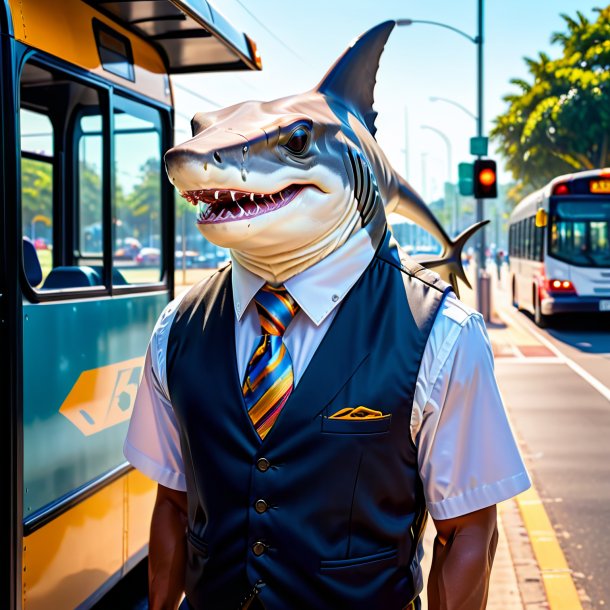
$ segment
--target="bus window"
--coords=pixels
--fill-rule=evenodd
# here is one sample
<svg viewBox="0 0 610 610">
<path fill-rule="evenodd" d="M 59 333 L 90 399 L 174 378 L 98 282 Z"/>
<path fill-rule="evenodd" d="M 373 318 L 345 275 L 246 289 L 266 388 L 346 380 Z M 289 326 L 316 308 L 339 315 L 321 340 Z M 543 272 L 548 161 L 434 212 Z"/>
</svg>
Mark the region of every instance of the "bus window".
<svg viewBox="0 0 610 610">
<path fill-rule="evenodd" d="M 524 236 L 523 241 L 523 258 L 532 258 L 532 240 L 531 235 L 532 235 L 530 218 L 527 218 L 521 222 L 523 222 L 523 232 Z"/>
<path fill-rule="evenodd" d="M 72 201 L 69 197 L 70 191 L 63 182 L 72 178 L 74 172 L 65 170 L 76 166 L 72 145 L 75 126 L 74 118 L 84 114 L 99 113 L 100 104 L 98 91 L 61 71 L 26 62 L 20 78 L 21 180 L 22 222 L 24 237 L 33 243 L 36 256 L 32 256 L 30 245 L 28 255 L 24 257 L 25 274 L 32 287 L 45 292 L 65 289 L 101 287 L 103 283 L 100 269 L 78 260 L 75 225 L 73 224 Z M 30 273 L 31 267 L 38 259 L 42 273 L 36 274 Z M 101 263 L 101 255 L 96 262 Z"/>
<path fill-rule="evenodd" d="M 155 110 L 120 100 L 114 113 L 114 211 L 113 215 L 114 249 L 113 257 L 114 265 L 129 284 L 143 284 L 159 282 L 162 278 L 163 267 L 161 229 L 161 190 L 162 168 L 160 118 Z"/>
<path fill-rule="evenodd" d="M 102 117 L 100 113 L 83 115 L 78 122 L 77 148 L 78 162 L 77 203 L 78 221 L 77 249 L 83 263 L 93 260 L 97 265 L 102 265 L 103 247 L 103 197 L 102 182 L 103 178 L 102 169 L 103 152 L 102 129 Z"/>
<path fill-rule="evenodd" d="M 543 261 L 543 243 L 545 231 L 545 227 L 536 227 L 535 222 L 535 218 L 534 216 L 533 230 L 534 242 L 534 246 L 533 259 L 537 261 Z"/>
<path fill-rule="evenodd" d="M 561 260 L 576 265 L 606 267 L 610 266 L 610 251 L 608 247 L 610 240 L 610 201 L 600 201 L 588 203 L 580 201 L 562 201 L 554 203 L 552 210 L 551 225 L 550 254 Z"/>
<path fill-rule="evenodd" d="M 24 238 L 28 238 L 35 250 L 35 256 L 24 259 L 28 280 L 36 286 L 44 281 L 52 267 L 53 229 L 53 128 L 49 117 L 41 113 L 21 108 L 20 113 L 21 135 L 21 176 L 22 222 Z M 41 272 L 37 273 L 31 272 L 38 264 Z"/>
</svg>

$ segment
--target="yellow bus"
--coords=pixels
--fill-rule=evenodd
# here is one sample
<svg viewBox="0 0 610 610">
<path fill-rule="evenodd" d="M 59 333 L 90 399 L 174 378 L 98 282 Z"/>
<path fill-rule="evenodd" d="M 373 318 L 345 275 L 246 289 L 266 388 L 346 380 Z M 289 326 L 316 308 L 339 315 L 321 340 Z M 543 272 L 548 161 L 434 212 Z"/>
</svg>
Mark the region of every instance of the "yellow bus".
<svg viewBox="0 0 610 610">
<path fill-rule="evenodd" d="M 128 466 L 122 455 L 122 445 L 143 363 L 147 342 L 157 316 L 174 293 L 174 195 L 162 166 L 163 152 L 172 146 L 174 117 L 170 75 L 179 73 L 261 69 L 255 43 L 234 28 L 205 0 L 6 0 L 0 7 L 0 85 L 2 156 L 0 163 L 0 322 L 3 479 L 9 491 L 8 518 L 2 545 L 9 569 L 3 572 L 3 609 L 20 610 L 90 608 L 146 558 L 149 520 L 156 487 Z"/>
</svg>

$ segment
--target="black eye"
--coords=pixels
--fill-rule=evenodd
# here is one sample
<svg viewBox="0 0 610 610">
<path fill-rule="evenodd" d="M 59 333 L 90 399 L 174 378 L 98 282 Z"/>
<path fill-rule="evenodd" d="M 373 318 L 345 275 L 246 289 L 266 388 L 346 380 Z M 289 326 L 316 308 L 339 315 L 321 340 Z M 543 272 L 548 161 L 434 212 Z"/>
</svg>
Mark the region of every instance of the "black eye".
<svg viewBox="0 0 610 610">
<path fill-rule="evenodd" d="M 309 135 L 307 130 L 303 127 L 299 127 L 294 131 L 284 146 L 293 153 L 298 154 L 302 154 L 307 145 Z"/>
</svg>

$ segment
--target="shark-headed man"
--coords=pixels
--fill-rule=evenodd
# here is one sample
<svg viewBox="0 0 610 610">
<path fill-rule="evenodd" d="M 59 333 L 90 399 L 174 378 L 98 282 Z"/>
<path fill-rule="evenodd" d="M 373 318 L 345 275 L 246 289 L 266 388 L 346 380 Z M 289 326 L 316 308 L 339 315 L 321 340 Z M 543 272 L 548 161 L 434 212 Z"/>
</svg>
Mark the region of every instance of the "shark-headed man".
<svg viewBox="0 0 610 610">
<path fill-rule="evenodd" d="M 159 483 L 151 528 L 149 574 L 150 610 L 176 607 L 184 591 L 183 609 L 230 610 L 241 608 L 343 610 L 416 609 L 423 586 L 421 541 L 428 513 L 438 529 L 427 589 L 429 608 L 484 609 L 497 536 L 495 504 L 526 489 L 530 482 L 511 432 L 494 377 L 492 356 L 481 315 L 460 304 L 448 283 L 401 252 L 387 230 L 386 211 L 397 210 L 427 228 L 444 246 L 443 256 L 433 263 L 446 279 L 464 278 L 459 254 L 468 232 L 452 242 L 419 198 L 391 168 L 374 138 L 373 90 L 380 56 L 394 23 L 388 21 L 368 31 L 348 48 L 313 91 L 270 102 L 245 102 L 217 112 L 197 114 L 193 120 L 194 138 L 166 153 L 167 175 L 185 198 L 200 207 L 199 226 L 206 239 L 230 249 L 233 262 L 177 298 L 161 315 L 152 337 L 124 449 L 128 461 Z"/>
</svg>

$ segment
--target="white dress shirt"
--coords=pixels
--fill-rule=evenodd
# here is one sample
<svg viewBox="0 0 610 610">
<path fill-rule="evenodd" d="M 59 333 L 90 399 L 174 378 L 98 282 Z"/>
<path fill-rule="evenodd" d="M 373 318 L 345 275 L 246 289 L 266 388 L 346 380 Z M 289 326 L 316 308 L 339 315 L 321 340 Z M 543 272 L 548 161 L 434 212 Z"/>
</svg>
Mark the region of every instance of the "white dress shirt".
<svg viewBox="0 0 610 610">
<path fill-rule="evenodd" d="M 492 351 L 482 317 L 451 294 L 445 297 L 426 344 L 417 380 L 411 420 L 411 435 L 417 447 L 419 470 L 429 512 L 434 519 L 447 519 L 490 506 L 526 490 L 530 485 L 530 480 L 518 450 L 494 376 Z M 168 305 L 157 322 L 147 352 L 143 376 L 137 395 L 124 448 L 125 457 L 135 467 L 160 484 L 176 490 L 186 489 L 178 426 L 169 395 L 166 370 L 166 352 L 170 329 L 183 293 Z M 284 341 L 291 357 L 296 386 L 336 314 L 338 307 L 374 257 L 374 249 L 365 230 L 361 230 L 342 247 L 315 265 L 286 281 L 284 285 L 301 308 L 285 332 Z M 240 380 L 244 377 L 247 365 L 262 332 L 253 298 L 265 281 L 233 261 L 232 280 L 235 315 L 235 347 Z"/>
</svg>

